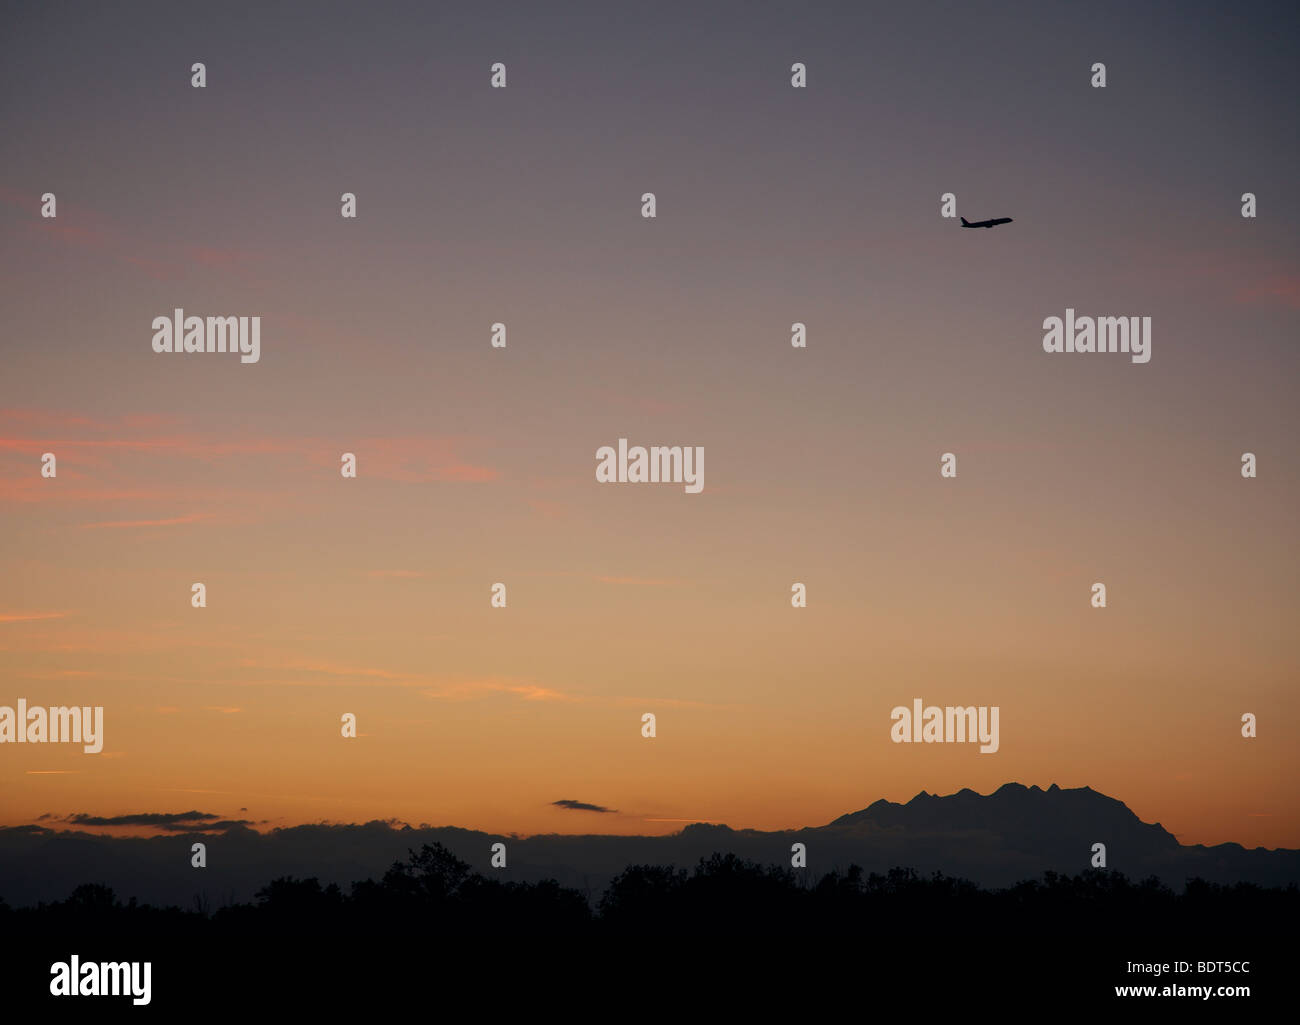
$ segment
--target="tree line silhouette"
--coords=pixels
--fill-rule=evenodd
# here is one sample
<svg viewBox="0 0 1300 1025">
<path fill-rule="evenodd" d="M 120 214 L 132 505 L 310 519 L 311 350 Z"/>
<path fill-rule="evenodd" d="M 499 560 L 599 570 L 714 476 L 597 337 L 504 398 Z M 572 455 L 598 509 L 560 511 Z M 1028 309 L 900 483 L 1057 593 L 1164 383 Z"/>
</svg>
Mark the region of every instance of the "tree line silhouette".
<svg viewBox="0 0 1300 1025">
<path fill-rule="evenodd" d="M 807 932 L 842 934 L 886 930 L 888 935 L 922 937 L 941 929 L 948 938 L 1041 935 L 1096 936 L 1193 934 L 1251 938 L 1288 933 L 1300 912 L 1300 889 L 1216 884 L 1193 878 L 1180 894 L 1154 877 L 1135 883 L 1116 871 L 1088 870 L 1075 877 L 1052 873 L 997 891 L 937 873 L 927 878 L 906 867 L 867 875 L 857 865 L 810 880 L 805 873 L 715 853 L 692 870 L 652 865 L 631 865 L 613 879 L 598 900 L 551 880 L 531 883 L 498 880 L 478 873 L 441 844 L 426 844 L 376 880 L 355 881 L 348 892 L 314 878 L 277 877 L 257 892 L 253 903 L 234 903 L 209 912 L 198 898 L 193 909 L 120 902 L 110 887 L 95 882 L 78 886 L 66 900 L 13 909 L 0 899 L 0 930 L 12 936 L 250 937 L 356 935 L 366 931 L 427 933 L 432 924 L 443 935 L 648 936 Z"/>
</svg>

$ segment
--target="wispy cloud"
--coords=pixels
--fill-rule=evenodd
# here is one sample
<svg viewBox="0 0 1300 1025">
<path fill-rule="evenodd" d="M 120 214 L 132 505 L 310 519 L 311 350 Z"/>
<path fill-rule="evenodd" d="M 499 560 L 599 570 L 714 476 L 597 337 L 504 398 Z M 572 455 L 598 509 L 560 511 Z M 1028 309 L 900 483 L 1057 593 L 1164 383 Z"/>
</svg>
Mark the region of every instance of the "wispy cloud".
<svg viewBox="0 0 1300 1025">
<path fill-rule="evenodd" d="M 1300 310 L 1300 276 L 1288 274 L 1274 274 L 1255 283 L 1243 286 L 1237 291 L 1235 298 L 1238 303 L 1247 304 L 1274 304 Z"/>
<path fill-rule="evenodd" d="M 564 693 L 553 689 L 530 683 L 512 683 L 493 680 L 471 680 L 458 682 L 444 687 L 425 690 L 424 695 L 434 698 L 450 700 L 470 700 L 492 694 L 507 694 L 516 696 L 528 701 L 578 702 L 585 699 L 576 695 Z"/>
<path fill-rule="evenodd" d="M 316 660 L 288 660 L 277 662 L 263 662 L 246 658 L 239 661 L 241 668 L 268 670 L 282 676 L 274 681 L 253 681 L 233 679 L 229 682 L 245 686 L 268 682 L 286 685 L 319 685 L 323 686 L 368 685 L 421 688 L 427 696 L 452 700 L 466 700 L 494 693 L 513 694 L 528 700 L 577 700 L 574 696 L 541 685 L 532 680 L 510 677 L 450 678 L 418 673 L 405 673 L 384 668 L 333 663 Z M 293 681 L 284 677 L 298 674 L 328 679 L 322 680 Z"/>
<path fill-rule="evenodd" d="M 490 675 L 481 677 L 440 677 L 427 674 L 400 672 L 378 667 L 357 666 L 310 660 L 289 660 L 269 663 L 245 658 L 238 661 L 241 668 L 263 670 L 274 674 L 268 679 L 229 679 L 229 683 L 241 686 L 380 686 L 417 688 L 428 698 L 449 701 L 472 701 L 504 696 L 530 702 L 547 702 L 619 707 L 646 706 L 711 709 L 735 708 L 735 705 L 676 698 L 588 694 L 547 685 L 529 678 Z M 309 679 L 294 679 L 301 675 Z"/>
<path fill-rule="evenodd" d="M 471 463 L 462 458 L 458 449 L 468 443 L 465 439 L 446 437 L 385 436 L 359 439 L 348 447 L 357 456 L 358 476 L 407 483 L 446 482 L 486 482 L 496 480 L 500 475 L 496 469 Z M 339 453 L 319 439 L 303 439 L 308 449 L 314 449 L 313 460 L 318 466 L 327 467 L 332 474 L 338 473 Z"/>
<path fill-rule="evenodd" d="M 703 821 L 697 818 L 677 818 L 655 817 L 643 817 L 642 820 L 648 822 L 685 823 L 695 823 Z"/>
<path fill-rule="evenodd" d="M 192 523 L 211 518 L 212 514 L 208 513 L 197 513 L 183 516 L 161 519 L 130 520 L 124 521 L 109 521 L 81 524 L 82 529 L 101 528 L 130 528 L 168 526 Z"/>
<path fill-rule="evenodd" d="M 1300 308 L 1300 271 L 1292 259 L 1279 259 L 1267 251 L 1244 245 L 1231 235 L 1222 235 L 1210 240 L 1219 244 L 1170 247 L 1159 244 L 1137 247 L 1128 253 L 1126 266 L 1114 268 L 1120 274 L 1138 274 L 1151 285 L 1183 290 L 1192 282 L 1198 293 L 1245 305 L 1275 305 L 1293 309 Z"/>
<path fill-rule="evenodd" d="M 16 613 L 0 613 L 0 623 L 7 622 L 23 622 L 63 618 L 67 616 L 67 612 L 20 612 Z"/>
<path fill-rule="evenodd" d="M 42 218 L 31 192 L 0 184 L 0 201 L 26 215 L 22 225 L 33 245 L 43 242 L 75 249 L 97 258 L 120 262 L 139 269 L 155 280 L 174 281 L 196 270 L 222 270 L 250 280 L 258 264 L 265 262 L 265 254 L 244 250 L 211 248 L 147 235 L 136 226 L 60 196 L 57 220 Z"/>
<path fill-rule="evenodd" d="M 55 504 L 147 503 L 146 515 L 86 523 L 85 527 L 153 527 L 195 522 L 202 516 L 175 507 L 223 500 L 228 505 L 238 496 L 197 483 L 160 465 L 163 458 L 213 463 L 231 458 L 272 460 L 277 479 L 285 482 L 279 495 L 256 494 L 261 507 L 270 496 L 285 501 L 301 493 L 302 480 L 337 476 L 340 448 L 334 437 L 207 433 L 175 418 L 136 412 L 110 419 L 95 419 L 71 411 L 0 408 L 0 502 Z M 470 457 L 468 453 L 489 443 L 483 439 L 462 436 L 382 435 L 350 439 L 347 449 L 356 454 L 360 478 L 405 483 L 485 483 L 499 479 L 500 471 Z M 58 477 L 46 479 L 34 470 L 36 461 L 47 451 L 58 457 Z M 129 457 L 137 455 L 149 457 L 133 462 Z M 158 509 L 166 501 L 172 508 Z"/>
<path fill-rule="evenodd" d="M 660 587 L 665 586 L 680 586 L 686 581 L 670 578 L 647 578 L 623 576 L 597 576 L 596 581 L 603 583 L 627 585 Z"/>
<path fill-rule="evenodd" d="M 239 660 L 239 665 L 244 668 L 270 669 L 279 672 L 284 672 L 354 678 L 379 679 L 414 686 L 427 682 L 427 678 L 374 667 L 368 667 L 325 662 L 318 660 L 285 660 L 277 662 L 263 662 L 252 659 L 245 658 Z"/>
<path fill-rule="evenodd" d="M 68 670 L 30 671 L 15 674 L 19 678 L 31 680 L 57 680 L 103 678 L 105 674 L 98 671 Z"/>
</svg>

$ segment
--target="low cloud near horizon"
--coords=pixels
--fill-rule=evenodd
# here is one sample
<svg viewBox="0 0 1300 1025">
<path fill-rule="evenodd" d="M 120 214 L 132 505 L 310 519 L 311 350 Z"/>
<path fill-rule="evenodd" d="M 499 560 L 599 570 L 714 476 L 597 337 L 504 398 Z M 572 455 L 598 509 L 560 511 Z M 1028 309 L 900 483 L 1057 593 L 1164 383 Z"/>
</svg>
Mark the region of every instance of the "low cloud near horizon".
<svg viewBox="0 0 1300 1025">
<path fill-rule="evenodd" d="M 76 814 L 65 817 L 61 821 L 80 826 L 103 827 L 150 827 L 172 832 L 216 831 L 253 825 L 252 820 L 236 820 L 222 819 L 219 815 L 194 810 L 181 813 L 142 813 L 114 816 L 97 816 L 86 814 Z M 41 819 L 57 817 L 42 815 Z"/>
<path fill-rule="evenodd" d="M 568 810 L 592 811 L 600 813 L 616 813 L 616 810 L 593 804 L 572 800 L 558 800 L 551 803 L 555 806 Z"/>
</svg>

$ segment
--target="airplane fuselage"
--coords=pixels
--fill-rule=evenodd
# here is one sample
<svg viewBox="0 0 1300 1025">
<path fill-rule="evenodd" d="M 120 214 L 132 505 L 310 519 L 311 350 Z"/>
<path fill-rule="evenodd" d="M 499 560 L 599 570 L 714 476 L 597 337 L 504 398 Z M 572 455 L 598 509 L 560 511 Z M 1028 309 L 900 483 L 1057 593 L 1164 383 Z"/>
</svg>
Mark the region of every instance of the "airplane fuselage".
<svg viewBox="0 0 1300 1025">
<path fill-rule="evenodd" d="M 1012 222 L 1013 218 L 999 218 L 976 222 L 968 222 L 963 217 L 961 226 L 964 228 L 989 228 L 998 225 Z"/>
</svg>

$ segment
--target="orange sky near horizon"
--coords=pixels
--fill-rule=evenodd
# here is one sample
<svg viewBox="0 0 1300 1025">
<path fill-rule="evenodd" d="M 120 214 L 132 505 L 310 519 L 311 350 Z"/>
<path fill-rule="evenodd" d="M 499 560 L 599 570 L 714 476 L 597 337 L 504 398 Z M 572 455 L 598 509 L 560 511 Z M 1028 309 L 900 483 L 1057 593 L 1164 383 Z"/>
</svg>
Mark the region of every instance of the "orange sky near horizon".
<svg viewBox="0 0 1300 1025">
<path fill-rule="evenodd" d="M 1034 6 L 994 14 L 958 3 L 941 32 L 923 8 L 747 9 L 741 34 L 729 18 L 632 9 L 614 20 L 522 8 L 509 18 L 438 18 L 421 5 L 365 28 L 325 4 L 307 34 L 289 8 L 260 9 L 247 26 L 215 11 L 32 8 L 0 40 L 0 539 L 0 704 L 104 706 L 104 753 L 61 744 L 0 744 L 0 825 L 198 809 L 259 827 L 387 819 L 518 833 L 665 833 L 693 820 L 770 830 L 821 824 L 876 801 L 1006 784 L 1092 786 L 1189 843 L 1300 848 L 1300 572 L 1298 191 L 1291 36 L 1231 21 Z M 705 489 L 596 482 L 596 449 L 619 442 L 704 447 Z M 179 307 L 196 316 L 261 316 L 261 358 L 152 352 L 152 320 Z M 1152 357 L 1044 353 L 1042 321 L 1071 308 L 1086 316 L 1151 316 Z M 1000 746 L 892 743 L 891 709 L 925 704 L 1000 707 Z M 996 230 L 965 231 L 939 213 L 950 190 L 962 215 L 1014 217 Z M 1086 70 L 1102 51 L 1115 72 L 1106 91 L 1090 88 Z M 491 91 L 486 69 L 509 52 L 510 88 Z M 210 85 L 192 90 L 187 68 L 202 43 Z M 809 61 L 809 89 L 790 88 L 790 60 Z M 1258 218 L 1240 216 L 1246 189 L 1260 196 Z M 1108 608 L 1089 607 L 1093 582 L 1107 584 Z M 1241 453 L 1258 455 L 1258 478 L 1242 479 Z M 357 195 L 357 219 L 339 216 L 343 191 Z M 339 476 L 343 452 L 357 454 L 357 479 Z M 940 478 L 942 453 L 957 454 L 958 477 Z M 659 197 L 654 221 L 639 216 L 645 190 Z M 807 584 L 808 608 L 791 608 L 792 583 Z M 792 323 L 807 324 L 807 348 L 790 347 Z M 58 194 L 57 218 L 40 217 L 44 192 Z M 190 607 L 192 583 L 206 584 L 207 608 Z M 508 324 L 507 348 L 490 347 L 495 322 Z M 508 586 L 508 607 L 490 607 L 494 582 Z M 339 736 L 350 711 L 361 736 Z"/>
<path fill-rule="evenodd" d="M 706 492 L 531 480 L 502 453 L 458 439 L 357 440 L 359 479 L 341 479 L 324 440 L 285 441 L 155 422 L 98 421 L 67 426 L 33 411 L 0 413 L 6 432 L 9 549 L 0 641 L 7 704 L 103 704 L 107 743 L 99 756 L 70 745 L 0 745 L 7 824 L 83 812 L 101 816 L 196 809 L 268 828 L 305 822 L 388 819 L 507 832 L 669 833 L 696 819 L 767 830 L 819 824 L 875 801 L 970 787 L 987 793 L 1005 781 L 1094 787 L 1190 842 L 1299 847 L 1290 682 L 1286 566 L 1267 557 L 1268 540 L 1289 528 L 1257 516 L 1252 536 L 1230 528 L 1252 508 L 1276 509 L 1267 481 L 1222 487 L 1213 506 L 1186 504 L 1176 523 L 1138 530 L 1089 522 L 1087 454 L 1075 454 L 1031 504 L 1008 480 L 1032 457 L 1048 477 L 1055 462 L 1008 447 L 965 455 L 957 481 L 942 481 L 928 452 L 897 459 L 885 493 L 848 477 L 812 509 L 791 485 L 756 503 L 753 480 L 734 479 L 724 444 L 710 444 Z M 889 710 L 920 696 L 927 704 L 999 705 L 1001 749 L 891 743 Z M 1186 531 L 1226 531 L 1237 550 L 1182 562 Z M 59 452 L 59 477 L 34 489 L 11 471 L 38 463 L 36 449 Z M 1108 581 L 1110 607 L 1089 608 L 1092 578 Z M 569 453 L 574 476 L 596 463 L 591 445 Z M 508 585 L 508 608 L 491 609 L 488 588 L 498 579 Z M 1239 737 L 1241 712 L 1259 716 L 1259 738 Z M 809 608 L 790 608 L 792 581 L 808 584 Z M 563 798 L 614 809 L 599 814 L 554 807 Z M 340 737 L 341 713 L 358 715 L 360 737 Z M 1235 599 L 1244 592 L 1284 599 L 1264 609 Z M 1052 545 L 1043 523 L 1089 544 Z M 875 541 L 862 537 L 858 516 L 874 507 Z M 190 607 L 191 582 L 206 583 L 208 607 Z M 640 716 L 655 712 L 658 736 L 641 738 Z"/>
</svg>

